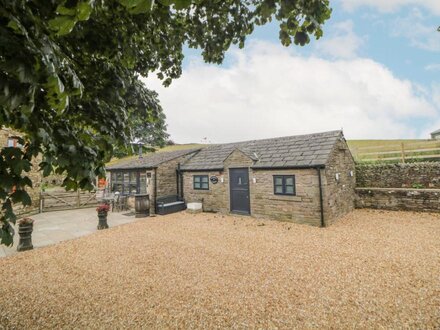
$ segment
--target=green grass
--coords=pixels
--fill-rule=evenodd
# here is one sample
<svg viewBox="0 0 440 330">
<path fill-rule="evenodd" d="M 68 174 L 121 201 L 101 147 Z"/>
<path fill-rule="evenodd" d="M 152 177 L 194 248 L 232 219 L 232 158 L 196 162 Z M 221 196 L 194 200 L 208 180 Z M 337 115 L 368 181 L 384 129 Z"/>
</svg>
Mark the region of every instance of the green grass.
<svg viewBox="0 0 440 330">
<path fill-rule="evenodd" d="M 440 149 L 440 141 L 423 139 L 401 139 L 397 140 L 351 140 L 347 141 L 351 152 L 356 160 L 362 162 L 390 162 L 395 163 L 401 161 L 402 157 L 402 149 L 403 149 L 406 162 L 423 161 L 437 161 L 440 157 L 440 150 L 431 150 L 434 149 Z M 399 159 L 389 160 L 383 158 L 397 158 Z"/>
</svg>

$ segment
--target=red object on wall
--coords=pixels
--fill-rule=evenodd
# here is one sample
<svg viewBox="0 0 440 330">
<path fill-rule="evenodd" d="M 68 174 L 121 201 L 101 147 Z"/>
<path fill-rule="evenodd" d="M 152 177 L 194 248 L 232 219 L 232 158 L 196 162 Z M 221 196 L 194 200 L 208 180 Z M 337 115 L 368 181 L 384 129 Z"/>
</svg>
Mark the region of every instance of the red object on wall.
<svg viewBox="0 0 440 330">
<path fill-rule="evenodd" d="M 104 178 L 100 178 L 98 181 L 98 188 L 105 188 L 106 184 L 106 179 Z"/>
</svg>

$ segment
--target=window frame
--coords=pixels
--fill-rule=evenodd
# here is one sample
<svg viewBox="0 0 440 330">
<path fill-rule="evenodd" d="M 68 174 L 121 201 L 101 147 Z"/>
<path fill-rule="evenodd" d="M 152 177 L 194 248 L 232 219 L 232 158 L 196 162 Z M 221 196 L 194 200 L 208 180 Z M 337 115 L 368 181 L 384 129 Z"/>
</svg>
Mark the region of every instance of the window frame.
<svg viewBox="0 0 440 330">
<path fill-rule="evenodd" d="M 289 175 L 291 174 L 287 175 L 273 175 L 273 191 L 274 195 L 295 196 L 296 196 L 296 180 L 295 175 Z M 285 180 L 290 178 L 294 181 L 292 185 L 287 185 Z M 293 188 L 293 192 L 291 193 L 286 192 L 286 187 L 288 186 Z M 277 179 L 282 179 L 281 184 L 276 184 Z M 282 188 L 282 192 L 277 192 L 277 187 L 281 187 Z"/>
<path fill-rule="evenodd" d="M 121 186 L 120 194 L 125 196 L 129 196 L 133 194 L 137 194 L 141 193 L 140 181 L 140 177 L 143 171 L 135 170 L 116 170 L 111 172 L 111 191 L 113 192 L 117 191 L 114 186 Z M 131 189 L 129 189 L 135 185 L 136 187 L 136 192 L 132 193 Z M 128 176 L 128 182 L 125 181 L 126 176 Z"/>
<path fill-rule="evenodd" d="M 193 189 L 196 190 L 209 190 L 209 175 L 193 175 Z M 200 181 L 198 182 L 200 185 L 200 187 L 196 187 L 196 178 L 199 178 Z M 207 185 L 207 187 L 205 188 L 203 188 L 203 183 L 206 183 Z M 203 178 L 206 178 L 206 182 L 203 182 Z"/>
</svg>

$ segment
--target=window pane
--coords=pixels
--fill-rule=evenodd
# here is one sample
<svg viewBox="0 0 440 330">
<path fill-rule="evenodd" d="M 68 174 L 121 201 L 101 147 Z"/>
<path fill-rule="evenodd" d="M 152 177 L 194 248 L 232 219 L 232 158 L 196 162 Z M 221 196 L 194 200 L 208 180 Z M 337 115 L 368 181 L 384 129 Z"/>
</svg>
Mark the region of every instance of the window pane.
<svg viewBox="0 0 440 330">
<path fill-rule="evenodd" d="M 285 193 L 288 194 L 293 194 L 294 192 L 294 187 L 292 186 L 286 186 L 285 189 Z"/>
<path fill-rule="evenodd" d="M 208 176 L 202 176 L 201 179 L 202 177 L 202 182 L 206 182 L 207 184 L 208 180 Z"/>
<path fill-rule="evenodd" d="M 206 182 L 202 183 L 202 189 L 208 189 L 209 187 L 208 183 L 204 183 Z"/>
<path fill-rule="evenodd" d="M 278 185 L 282 185 L 282 177 L 275 177 L 275 184 Z"/>
<path fill-rule="evenodd" d="M 123 182 L 122 181 L 122 179 L 123 177 L 121 172 L 117 172 L 116 174 L 116 178 L 115 181 Z"/>
<path fill-rule="evenodd" d="M 113 187 L 113 192 L 122 192 L 122 185 L 120 184 L 114 184 Z"/>
<path fill-rule="evenodd" d="M 196 182 L 200 182 L 200 176 L 194 176 L 194 180 L 195 184 Z"/>
<path fill-rule="evenodd" d="M 123 180 L 124 184 L 128 184 L 129 182 L 129 173 L 124 173 L 123 176 Z"/>
<path fill-rule="evenodd" d="M 196 189 L 200 189 L 200 187 L 201 187 L 199 182 L 195 182 L 194 184 L 194 188 Z"/>
<path fill-rule="evenodd" d="M 277 193 L 282 194 L 283 192 L 282 186 L 275 186 L 275 193 Z"/>
<path fill-rule="evenodd" d="M 132 183 L 136 183 L 137 179 L 137 173 L 135 172 L 130 172 L 130 182 Z"/>
<path fill-rule="evenodd" d="M 146 173 L 140 173 L 139 180 L 140 184 L 139 191 L 141 193 L 146 193 L 147 184 L 146 183 Z"/>
<path fill-rule="evenodd" d="M 285 182 L 286 185 L 292 185 L 293 187 L 293 181 L 294 181 L 293 177 L 286 177 Z"/>
<path fill-rule="evenodd" d="M 136 194 L 137 192 L 137 185 L 135 184 L 130 184 L 129 189 L 130 189 L 129 192 L 131 194 Z"/>
<path fill-rule="evenodd" d="M 128 183 L 124 183 L 123 186 L 123 191 L 122 191 L 124 195 L 129 194 L 130 188 Z"/>
</svg>

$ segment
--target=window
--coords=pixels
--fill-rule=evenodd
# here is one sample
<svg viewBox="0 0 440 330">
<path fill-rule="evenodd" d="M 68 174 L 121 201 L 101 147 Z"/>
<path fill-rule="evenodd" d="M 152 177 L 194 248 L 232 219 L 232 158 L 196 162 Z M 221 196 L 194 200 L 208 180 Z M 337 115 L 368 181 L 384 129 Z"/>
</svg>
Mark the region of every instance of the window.
<svg viewBox="0 0 440 330">
<path fill-rule="evenodd" d="M 142 172 L 136 171 L 118 171 L 116 172 L 112 172 L 111 176 L 112 186 L 112 192 L 119 192 L 123 195 L 130 195 L 142 193 L 146 193 L 146 174 Z"/>
<path fill-rule="evenodd" d="M 194 176 L 193 177 L 193 186 L 195 190 L 209 190 L 209 180 L 208 175 L 196 175 Z"/>
<path fill-rule="evenodd" d="M 9 137 L 7 141 L 7 147 L 16 147 L 21 148 L 22 146 L 19 142 L 17 137 Z"/>
<path fill-rule="evenodd" d="M 293 175 L 275 175 L 274 178 L 274 194 L 279 195 L 294 195 L 296 194 L 295 187 L 295 176 Z"/>
</svg>

